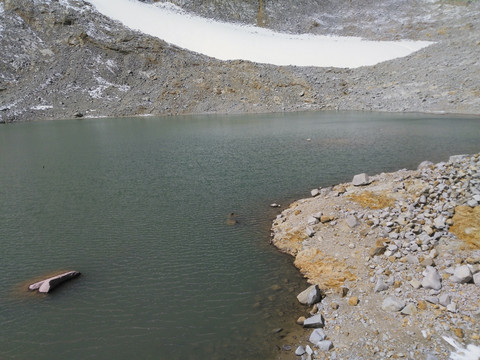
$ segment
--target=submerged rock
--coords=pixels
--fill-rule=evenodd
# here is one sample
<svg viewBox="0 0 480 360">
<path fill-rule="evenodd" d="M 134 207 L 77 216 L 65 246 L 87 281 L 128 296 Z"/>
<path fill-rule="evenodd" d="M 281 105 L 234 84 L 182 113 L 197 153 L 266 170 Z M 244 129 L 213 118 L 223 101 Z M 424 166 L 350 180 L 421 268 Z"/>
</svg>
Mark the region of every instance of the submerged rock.
<svg viewBox="0 0 480 360">
<path fill-rule="evenodd" d="M 29 290 L 37 290 L 41 293 L 49 293 L 61 284 L 76 277 L 80 276 L 81 273 L 76 271 L 71 271 L 37 282 L 28 286 Z"/>
</svg>

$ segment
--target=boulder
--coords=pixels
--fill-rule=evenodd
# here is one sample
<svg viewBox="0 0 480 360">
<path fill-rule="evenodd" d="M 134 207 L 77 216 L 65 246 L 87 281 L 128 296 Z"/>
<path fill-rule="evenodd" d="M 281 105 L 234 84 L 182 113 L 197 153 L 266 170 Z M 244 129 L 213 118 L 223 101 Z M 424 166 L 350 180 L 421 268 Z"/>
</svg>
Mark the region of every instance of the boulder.
<svg viewBox="0 0 480 360">
<path fill-rule="evenodd" d="M 473 275 L 468 265 L 463 265 L 455 268 L 453 276 L 449 278 L 451 281 L 457 283 L 466 283 L 470 282 L 473 278 Z"/>
<path fill-rule="evenodd" d="M 313 285 L 308 288 L 299 294 L 297 296 L 298 301 L 302 304 L 310 306 L 317 303 L 321 301 L 322 297 L 322 295 L 321 291 L 318 286 L 319 285 Z"/>
<path fill-rule="evenodd" d="M 303 327 L 308 328 L 320 328 L 324 327 L 324 320 L 322 315 L 321 314 L 317 314 L 304 320 L 303 325 Z"/>
<path fill-rule="evenodd" d="M 78 277 L 81 273 L 76 271 L 70 271 L 65 273 L 64 273 L 29 285 L 29 290 L 37 290 L 41 293 L 49 293 L 61 284 L 65 282 L 74 278 Z"/>
<path fill-rule="evenodd" d="M 425 273 L 424 279 L 422 281 L 422 286 L 427 289 L 429 289 L 440 290 L 442 287 L 441 282 L 441 278 L 437 270 L 431 266 L 427 266 L 427 268 L 424 273 Z"/>
<path fill-rule="evenodd" d="M 318 196 L 320 193 L 319 189 L 312 189 L 311 192 L 311 196 L 314 197 Z"/>
<path fill-rule="evenodd" d="M 352 184 L 355 186 L 362 186 L 370 184 L 369 178 L 367 174 L 365 173 L 360 173 L 362 174 L 358 174 L 353 177 Z"/>
</svg>

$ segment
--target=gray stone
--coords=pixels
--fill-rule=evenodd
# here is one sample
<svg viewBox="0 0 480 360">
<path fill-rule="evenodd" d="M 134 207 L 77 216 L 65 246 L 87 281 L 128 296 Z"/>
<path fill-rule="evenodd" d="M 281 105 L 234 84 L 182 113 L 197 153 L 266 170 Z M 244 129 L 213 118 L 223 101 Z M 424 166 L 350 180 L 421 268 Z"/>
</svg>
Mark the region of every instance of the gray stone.
<svg viewBox="0 0 480 360">
<path fill-rule="evenodd" d="M 304 354 L 306 353 L 304 352 L 306 352 L 304 347 L 300 345 L 300 347 L 299 345 L 295 351 L 295 354 L 298 356 L 300 356 Z"/>
<path fill-rule="evenodd" d="M 434 227 L 438 229 L 444 229 L 446 225 L 445 223 L 446 219 L 444 216 L 438 216 L 434 221 Z"/>
<path fill-rule="evenodd" d="M 473 278 L 473 275 L 468 265 L 463 265 L 456 268 L 455 269 L 453 276 L 449 278 L 451 281 L 457 283 L 466 283 L 470 282 Z"/>
<path fill-rule="evenodd" d="M 458 311 L 457 304 L 453 302 L 451 302 L 447 307 L 447 309 L 449 312 L 456 313 Z"/>
<path fill-rule="evenodd" d="M 333 343 L 329 340 L 325 340 L 321 341 L 316 344 L 320 351 L 328 351 L 333 348 Z"/>
<path fill-rule="evenodd" d="M 470 207 L 472 207 L 472 208 L 477 206 L 478 204 L 478 202 L 476 200 L 472 199 L 471 199 L 467 201 L 467 205 Z"/>
<path fill-rule="evenodd" d="M 306 305 L 310 306 L 317 303 L 321 301 L 322 297 L 322 294 L 318 286 L 319 285 L 313 285 L 308 288 L 299 294 L 297 296 L 298 301 L 304 305 Z"/>
<path fill-rule="evenodd" d="M 313 353 L 313 351 L 309 345 L 306 345 L 305 350 L 308 355 L 312 355 Z"/>
<path fill-rule="evenodd" d="M 383 280 L 383 278 L 379 278 L 376 283 L 374 290 L 374 292 L 380 292 L 388 289 L 389 287 Z"/>
<path fill-rule="evenodd" d="M 441 283 L 441 278 L 437 270 L 431 266 L 427 266 L 427 268 L 424 273 L 425 273 L 425 277 L 422 281 L 422 285 L 425 289 L 429 289 L 440 290 L 442 286 Z"/>
<path fill-rule="evenodd" d="M 406 315 L 413 315 L 417 313 L 417 309 L 415 305 L 411 303 L 409 303 L 401 310 L 401 314 Z"/>
<path fill-rule="evenodd" d="M 480 286 L 480 272 L 478 272 L 473 275 L 473 280 L 476 285 Z"/>
<path fill-rule="evenodd" d="M 322 329 L 315 329 L 311 334 L 309 338 L 309 341 L 314 344 L 316 345 L 319 342 L 325 340 L 326 336 L 325 331 Z"/>
<path fill-rule="evenodd" d="M 322 315 L 321 314 L 317 314 L 304 320 L 303 325 L 303 327 L 308 328 L 320 328 L 324 327 L 324 320 Z"/>
<path fill-rule="evenodd" d="M 393 312 L 401 311 L 406 305 L 405 301 L 401 299 L 394 297 L 388 297 L 383 301 L 382 305 L 382 309 L 386 311 Z"/>
<path fill-rule="evenodd" d="M 421 286 L 421 282 L 416 279 L 413 279 L 409 282 L 411 286 L 415 289 L 419 289 Z"/>
<path fill-rule="evenodd" d="M 319 219 L 313 216 L 309 216 L 307 220 L 307 224 L 310 225 L 314 225 L 319 223 Z"/>
<path fill-rule="evenodd" d="M 370 183 L 368 175 L 365 173 L 361 173 L 363 174 L 358 174 L 353 177 L 352 184 L 355 186 L 360 186 L 367 185 Z"/>
<path fill-rule="evenodd" d="M 314 234 L 315 236 L 315 231 L 311 226 L 307 226 L 305 231 L 306 231 L 307 236 L 312 237 Z"/>
<path fill-rule="evenodd" d="M 448 294 L 442 294 L 439 298 L 439 304 L 445 307 L 447 307 L 451 302 L 451 296 Z"/>
<path fill-rule="evenodd" d="M 29 285 L 29 290 L 37 290 L 41 293 L 49 293 L 61 284 L 65 282 L 74 278 L 78 277 L 81 273 L 76 271 L 71 271 L 46 279 L 36 283 Z"/>
<path fill-rule="evenodd" d="M 346 218 L 346 222 L 349 227 L 352 228 L 353 228 L 359 225 L 359 222 L 356 216 L 354 215 L 348 215 Z"/>
<path fill-rule="evenodd" d="M 320 193 L 319 189 L 312 189 L 311 192 L 311 196 L 314 197 L 318 196 Z"/>
<path fill-rule="evenodd" d="M 312 216 L 317 219 L 320 219 L 323 214 L 322 212 L 318 212 L 311 215 Z"/>
</svg>

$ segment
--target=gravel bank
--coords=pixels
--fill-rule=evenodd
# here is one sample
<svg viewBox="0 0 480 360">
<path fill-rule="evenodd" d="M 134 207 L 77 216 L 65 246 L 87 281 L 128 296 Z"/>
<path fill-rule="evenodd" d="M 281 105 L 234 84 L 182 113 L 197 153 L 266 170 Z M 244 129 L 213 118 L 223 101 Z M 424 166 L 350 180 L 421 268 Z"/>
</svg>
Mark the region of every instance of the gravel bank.
<svg viewBox="0 0 480 360">
<path fill-rule="evenodd" d="M 98 14 L 88 2 L 77 0 L 0 0 L 0 122 L 87 117 L 218 113 L 251 113 L 330 110 L 436 112 L 480 114 L 480 64 L 478 57 L 480 46 L 480 1 L 419 1 L 413 0 L 377 2 L 367 0 L 353 3 L 346 0 L 317 3 L 301 1 L 293 5 L 289 2 L 245 1 L 177 2 L 181 7 L 197 13 L 207 12 L 217 19 L 263 25 L 276 30 L 318 34 L 353 35 L 375 40 L 407 39 L 435 41 L 433 45 L 407 57 L 356 69 L 295 67 L 279 67 L 242 61 L 223 62 L 177 48 L 155 38 L 132 31 Z"/>
<path fill-rule="evenodd" d="M 322 295 L 321 302 L 312 301 L 301 316 L 308 318 L 312 316 L 323 317 L 324 325 L 315 326 L 323 329 L 323 336 L 333 343 L 333 349 L 311 336 L 312 330 L 304 329 L 297 339 L 288 339 L 293 350 L 299 345 L 312 347 L 314 359 L 370 359 L 374 358 L 447 359 L 453 349 L 444 337 L 466 344 L 480 345 L 480 205 L 480 155 L 453 156 L 446 162 L 435 164 L 423 162 L 416 171 L 402 170 L 370 177 L 365 174 L 356 175 L 352 182 L 312 191 L 312 197 L 295 202 L 275 219 L 272 228 L 272 243 L 281 250 L 295 256 L 294 263 L 312 284 L 318 285 Z M 305 353 L 303 359 L 311 358 Z"/>
</svg>

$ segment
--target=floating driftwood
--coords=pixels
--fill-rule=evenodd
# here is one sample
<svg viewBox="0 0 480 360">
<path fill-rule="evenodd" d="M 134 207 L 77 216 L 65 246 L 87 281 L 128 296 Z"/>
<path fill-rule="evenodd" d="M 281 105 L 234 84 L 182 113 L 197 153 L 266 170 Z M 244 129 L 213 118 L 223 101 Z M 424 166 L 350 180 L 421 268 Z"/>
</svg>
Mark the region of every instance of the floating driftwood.
<svg viewBox="0 0 480 360">
<path fill-rule="evenodd" d="M 82 273 L 75 271 L 70 271 L 65 273 L 64 273 L 29 285 L 29 290 L 37 290 L 41 293 L 48 293 L 58 286 L 64 282 L 72 279 L 77 277 Z"/>
</svg>

